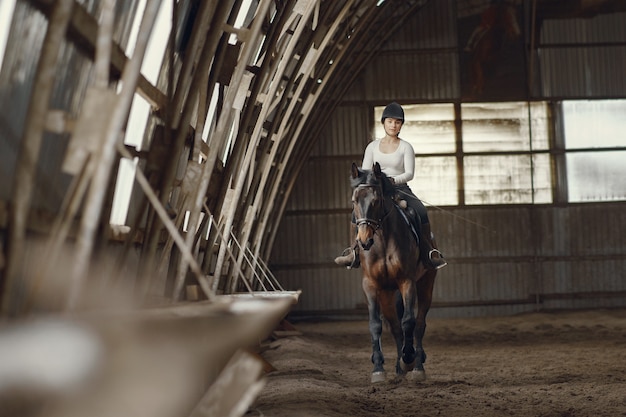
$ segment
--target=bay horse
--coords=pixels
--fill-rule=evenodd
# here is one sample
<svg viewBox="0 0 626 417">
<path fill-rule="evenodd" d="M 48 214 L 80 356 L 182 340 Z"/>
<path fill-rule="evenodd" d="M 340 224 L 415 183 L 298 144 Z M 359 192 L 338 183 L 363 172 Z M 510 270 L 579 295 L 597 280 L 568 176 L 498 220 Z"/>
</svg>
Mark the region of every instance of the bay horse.
<svg viewBox="0 0 626 417">
<path fill-rule="evenodd" d="M 420 260 L 419 243 L 407 222 L 407 217 L 394 199 L 396 190 L 389 178 L 382 172 L 379 163 L 374 163 L 372 170 L 359 169 L 354 162 L 351 168 L 352 201 L 357 229 L 357 243 L 360 247 L 360 260 L 363 273 L 362 286 L 367 300 L 372 349 L 371 360 L 374 366 L 371 376 L 371 383 L 386 381 L 381 341 L 383 326 L 382 315 L 388 323 L 397 347 L 396 376 L 406 376 L 415 380 L 425 380 L 424 364 L 426 357 L 422 344 L 426 326 L 426 317 L 431 305 L 434 283 L 437 271 L 433 269 L 427 269 Z"/>
</svg>

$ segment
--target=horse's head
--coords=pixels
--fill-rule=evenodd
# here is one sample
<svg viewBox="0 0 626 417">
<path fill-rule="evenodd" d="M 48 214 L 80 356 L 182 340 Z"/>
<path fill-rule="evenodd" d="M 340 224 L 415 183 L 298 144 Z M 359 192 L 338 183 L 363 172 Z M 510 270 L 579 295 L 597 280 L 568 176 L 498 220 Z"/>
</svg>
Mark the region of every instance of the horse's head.
<svg viewBox="0 0 626 417">
<path fill-rule="evenodd" d="M 353 189 L 352 203 L 357 227 L 357 241 L 364 250 L 369 250 L 374 242 L 374 236 L 376 232 L 381 226 L 386 213 L 385 211 L 384 198 L 392 193 L 393 189 L 393 185 L 385 174 L 382 172 L 379 164 L 375 163 L 371 171 L 360 169 L 353 162 L 351 173 L 351 182 Z"/>
</svg>

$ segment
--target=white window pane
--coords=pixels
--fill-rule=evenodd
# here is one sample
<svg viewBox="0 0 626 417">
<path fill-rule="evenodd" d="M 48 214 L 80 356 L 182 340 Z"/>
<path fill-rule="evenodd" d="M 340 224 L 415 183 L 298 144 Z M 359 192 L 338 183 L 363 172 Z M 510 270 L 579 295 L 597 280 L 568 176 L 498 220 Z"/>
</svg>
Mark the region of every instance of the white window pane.
<svg viewBox="0 0 626 417">
<path fill-rule="evenodd" d="M 583 148 L 608 147 L 626 146 L 626 102 L 622 100 L 599 100 L 595 101 L 567 101 L 562 103 L 563 109 L 564 128 L 566 148 L 570 149 Z"/>
<path fill-rule="evenodd" d="M 534 202 L 549 202 L 551 198 L 549 178 L 549 157 L 545 155 L 541 157 L 535 156 L 536 166 L 531 166 L 531 155 L 495 155 L 493 156 L 468 156 L 464 157 L 465 182 L 465 197 L 467 205 L 484 204 L 518 204 L 533 203 L 533 197 L 542 200 Z M 535 179 L 538 184 L 533 184 L 532 177 L 534 171 Z"/>
<path fill-rule="evenodd" d="M 0 3 L 0 69 L 2 68 L 2 64 L 9 35 L 10 28 L 16 1 L 14 0 L 2 0 Z"/>
<path fill-rule="evenodd" d="M 534 200 L 534 204 L 546 204 L 553 203 L 551 165 L 551 160 L 549 154 L 536 154 L 532 156 L 533 164 L 533 178 Z"/>
<path fill-rule="evenodd" d="M 432 104 L 424 105 L 420 104 L 408 105 L 402 105 L 405 114 L 405 118 L 400 137 L 413 145 L 416 154 L 450 153 L 455 152 L 456 147 L 455 142 L 454 109 L 453 104 L 447 104 Z M 375 138 L 382 138 L 385 134 L 381 120 L 382 114 L 385 106 L 374 108 L 375 118 Z"/>
<path fill-rule="evenodd" d="M 548 117 L 547 104 L 542 102 L 534 102 L 529 104 L 525 102 L 510 102 L 508 103 L 470 103 L 462 105 L 463 133 L 463 149 L 467 152 L 525 151 L 534 150 L 548 150 Z"/>
<path fill-rule="evenodd" d="M 589 152 L 571 153 L 566 156 L 569 202 L 610 201 L 626 200 L 626 186 L 624 180 L 626 176 L 626 150 L 616 152 Z"/>
<path fill-rule="evenodd" d="M 456 161 L 454 157 L 418 157 L 416 160 L 415 175 L 413 180 L 408 183 L 412 191 L 423 201 L 426 206 L 431 205 L 458 205 Z"/>
</svg>

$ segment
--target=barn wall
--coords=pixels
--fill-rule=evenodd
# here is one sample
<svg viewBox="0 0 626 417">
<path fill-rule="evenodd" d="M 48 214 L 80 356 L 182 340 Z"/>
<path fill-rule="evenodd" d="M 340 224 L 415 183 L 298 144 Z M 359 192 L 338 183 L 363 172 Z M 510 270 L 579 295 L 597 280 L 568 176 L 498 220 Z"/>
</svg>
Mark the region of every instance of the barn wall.
<svg viewBox="0 0 626 417">
<path fill-rule="evenodd" d="M 533 91 L 530 96 L 524 86 L 529 80 L 495 89 L 500 96 L 469 97 L 464 89 L 467 56 L 463 53 L 464 35 L 473 19 L 471 8 L 456 8 L 456 1 L 430 2 L 394 36 L 356 79 L 341 105 L 336 109 L 301 173 L 278 232 L 270 262 L 273 271 L 286 288 L 304 290 L 293 314 L 364 314 L 364 301 L 360 284 L 360 270 L 344 270 L 332 262 L 350 242 L 350 191 L 347 179 L 351 161 L 359 161 L 373 129 L 372 107 L 394 101 L 419 103 L 542 99 L 626 97 L 623 75 L 625 68 L 626 14 L 620 13 L 588 19 L 544 20 L 534 56 Z M 622 238 L 626 227 L 625 202 L 588 204 L 445 207 L 429 211 L 434 231 L 450 265 L 439 272 L 435 290 L 433 315 L 452 316 L 511 314 L 539 309 L 557 309 L 626 306 L 626 241 Z M 523 39 L 529 39 L 530 22 L 522 21 Z M 523 1 L 520 5 L 521 16 L 527 16 Z M 525 66 L 517 75 L 529 76 Z M 528 65 L 528 56 L 522 56 L 524 65 Z"/>
<path fill-rule="evenodd" d="M 616 13 L 608 15 L 600 15 L 590 19 L 550 20 L 543 23 L 539 46 L 539 53 L 540 77 L 536 80 L 542 84 L 534 89 L 542 97 L 624 97 L 626 90 L 626 82 L 623 75 L 626 70 L 626 13 Z"/>
<path fill-rule="evenodd" d="M 622 238 L 626 227 L 626 203 L 605 204 L 580 204 L 563 207 L 541 206 L 519 206 L 430 209 L 431 222 L 438 241 L 450 264 L 439 272 L 435 289 L 433 314 L 442 316 L 498 314 L 509 314 L 540 309 L 558 309 L 626 306 L 626 241 Z M 349 209 L 327 215 L 318 209 L 314 215 L 304 212 L 285 216 L 272 257 L 272 268 L 285 289 L 303 289 L 300 301 L 293 311 L 297 314 L 316 314 L 334 312 L 350 315 L 364 308 L 359 269 L 349 271 L 334 265 L 333 260 L 350 241 Z"/>
</svg>

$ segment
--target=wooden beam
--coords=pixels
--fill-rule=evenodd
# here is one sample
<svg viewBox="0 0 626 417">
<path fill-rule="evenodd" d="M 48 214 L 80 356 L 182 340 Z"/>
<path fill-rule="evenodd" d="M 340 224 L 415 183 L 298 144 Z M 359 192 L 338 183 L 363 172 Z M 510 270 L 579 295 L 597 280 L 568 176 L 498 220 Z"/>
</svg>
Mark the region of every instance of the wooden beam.
<svg viewBox="0 0 626 417">
<path fill-rule="evenodd" d="M 77 49 L 93 60 L 95 59 L 95 46 L 97 38 L 98 28 L 98 20 L 93 16 L 80 4 L 75 0 L 67 32 L 67 39 L 75 45 Z M 155 109 L 163 110 L 166 107 L 168 100 L 166 95 L 153 85 L 142 75 L 140 75 L 137 84 L 137 93 L 143 97 Z M 120 45 L 114 42 L 112 46 L 111 55 L 111 77 L 116 80 L 120 78 L 122 71 L 129 59 Z M 43 13 L 49 19 L 52 8 L 50 0 L 29 0 L 32 6 Z"/>
</svg>

